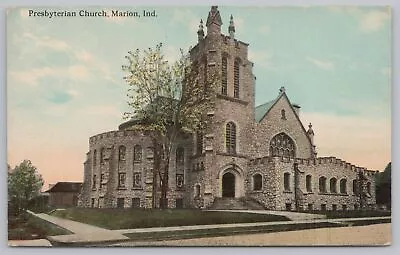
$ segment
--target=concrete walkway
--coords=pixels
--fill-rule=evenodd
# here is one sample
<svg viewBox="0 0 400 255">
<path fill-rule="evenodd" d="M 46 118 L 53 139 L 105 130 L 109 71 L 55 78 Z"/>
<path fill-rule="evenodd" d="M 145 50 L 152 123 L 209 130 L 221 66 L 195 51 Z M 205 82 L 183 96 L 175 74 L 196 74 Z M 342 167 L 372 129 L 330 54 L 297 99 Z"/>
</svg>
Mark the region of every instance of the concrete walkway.
<svg viewBox="0 0 400 255">
<path fill-rule="evenodd" d="M 131 240 L 123 234 L 131 233 L 131 234 L 171 232 L 217 229 L 241 228 L 285 225 L 307 224 L 320 223 L 333 223 L 345 225 L 348 224 L 346 222 L 388 219 L 392 217 L 378 217 L 356 218 L 330 219 L 310 219 L 291 221 L 260 222 L 252 223 L 219 224 L 207 225 L 180 226 L 174 227 L 166 227 L 144 228 L 130 229 L 110 230 L 82 223 L 66 219 L 56 217 L 41 213 L 37 214 L 30 212 L 31 214 L 67 230 L 74 233 L 69 235 L 49 236 L 48 240 L 55 245 L 72 246 L 89 245 L 125 242 Z M 32 244 L 26 246 L 36 246 Z"/>
<path fill-rule="evenodd" d="M 50 242 L 48 240 L 44 239 L 36 239 L 34 240 L 8 240 L 8 246 L 17 247 L 50 247 L 52 246 Z"/>
<path fill-rule="evenodd" d="M 122 241 L 129 238 L 115 231 L 110 230 L 86 224 L 66 219 L 59 218 L 42 213 L 37 214 L 29 212 L 35 216 L 52 223 L 75 234 L 52 236 L 48 237 L 48 241 L 60 244 L 69 245 L 76 245 L 90 243 L 109 242 L 118 241 Z"/>
<path fill-rule="evenodd" d="M 206 210 L 209 211 L 232 212 L 248 213 L 261 214 L 266 214 L 273 215 L 284 216 L 288 218 L 293 221 L 303 220 L 318 219 L 322 219 L 326 218 L 326 215 L 319 214 L 303 213 L 288 211 L 282 211 L 262 210 Z"/>
<path fill-rule="evenodd" d="M 243 234 L 227 236 L 207 237 L 173 240 L 151 241 L 131 241 L 112 244 L 111 246 L 127 247 L 160 246 L 216 246 L 220 247 L 233 246 L 328 246 L 355 246 L 390 245 L 391 241 L 391 224 L 373 224 L 375 225 L 333 228 L 324 228 L 301 230 L 283 232 Z"/>
</svg>

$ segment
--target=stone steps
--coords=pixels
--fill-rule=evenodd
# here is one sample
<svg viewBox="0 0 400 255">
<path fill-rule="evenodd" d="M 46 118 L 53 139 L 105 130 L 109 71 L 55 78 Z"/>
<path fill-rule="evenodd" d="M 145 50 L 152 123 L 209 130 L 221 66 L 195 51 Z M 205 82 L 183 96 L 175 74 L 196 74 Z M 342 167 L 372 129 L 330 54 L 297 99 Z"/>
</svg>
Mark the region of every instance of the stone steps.
<svg viewBox="0 0 400 255">
<path fill-rule="evenodd" d="M 220 210 L 228 209 L 235 210 L 264 210 L 264 208 L 260 204 L 255 201 L 250 200 L 248 199 L 228 198 L 216 198 L 213 203 L 210 207 L 209 209 Z"/>
</svg>

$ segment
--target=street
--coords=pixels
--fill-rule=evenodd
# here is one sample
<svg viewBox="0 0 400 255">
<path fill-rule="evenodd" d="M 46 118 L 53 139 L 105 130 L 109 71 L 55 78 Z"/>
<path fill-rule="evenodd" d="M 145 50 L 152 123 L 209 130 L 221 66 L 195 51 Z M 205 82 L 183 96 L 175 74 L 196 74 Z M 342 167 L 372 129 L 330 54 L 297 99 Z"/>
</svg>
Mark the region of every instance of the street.
<svg viewBox="0 0 400 255">
<path fill-rule="evenodd" d="M 353 245 L 389 245 L 391 242 L 391 223 L 386 224 L 380 224 L 352 227 L 324 228 L 284 232 L 268 233 L 252 234 L 216 237 L 199 238 L 179 240 L 175 240 L 148 242 L 123 242 L 111 246 L 288 246 L 309 246 L 314 245 L 318 246 L 329 245 L 336 245 L 340 246 Z"/>
</svg>

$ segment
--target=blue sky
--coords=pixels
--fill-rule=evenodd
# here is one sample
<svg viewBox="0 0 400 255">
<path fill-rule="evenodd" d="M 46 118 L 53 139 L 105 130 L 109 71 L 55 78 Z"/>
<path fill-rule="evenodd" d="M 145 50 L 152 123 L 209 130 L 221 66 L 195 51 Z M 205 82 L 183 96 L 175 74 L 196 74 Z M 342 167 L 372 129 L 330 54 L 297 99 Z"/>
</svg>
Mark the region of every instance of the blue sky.
<svg viewBox="0 0 400 255">
<path fill-rule="evenodd" d="M 37 165 L 49 184 L 59 180 L 81 180 L 83 173 L 83 164 L 88 147 L 88 138 L 95 134 L 115 129 L 122 120 L 122 113 L 126 108 L 126 86 L 122 79 L 121 66 L 128 51 L 153 47 L 159 42 L 163 43 L 164 53 L 171 62 L 179 56 L 179 48 L 187 49 L 197 41 L 197 30 L 200 19 L 206 20 L 210 7 L 189 7 L 163 8 L 145 7 L 133 8 L 111 7 L 58 9 L 53 7 L 49 10 L 104 10 L 108 12 L 114 9 L 138 11 L 156 9 L 157 17 L 124 18 L 80 17 L 28 17 L 28 9 L 9 9 L 7 17 L 8 161 L 12 166 L 27 158 Z M 389 7 L 226 7 L 222 5 L 219 9 L 224 23 L 222 31 L 227 34 L 229 15 L 233 14 L 236 27 L 236 38 L 249 44 L 249 59 L 254 62 L 254 73 L 256 77 L 256 105 L 277 97 L 280 86 L 284 86 L 291 101 L 301 105 L 301 118 L 304 124 L 313 123 L 319 156 L 336 156 L 354 164 L 381 171 L 390 160 L 391 38 L 391 16 Z"/>
</svg>

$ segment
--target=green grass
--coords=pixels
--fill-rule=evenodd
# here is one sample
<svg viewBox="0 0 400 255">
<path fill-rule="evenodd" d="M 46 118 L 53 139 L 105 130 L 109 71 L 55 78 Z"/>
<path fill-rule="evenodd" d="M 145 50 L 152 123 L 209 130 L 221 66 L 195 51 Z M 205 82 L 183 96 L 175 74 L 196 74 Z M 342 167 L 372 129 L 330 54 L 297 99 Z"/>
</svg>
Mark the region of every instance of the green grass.
<svg viewBox="0 0 400 255">
<path fill-rule="evenodd" d="M 359 210 L 357 211 L 332 211 L 320 212 L 322 211 L 317 212 L 317 213 L 326 215 L 328 219 L 339 218 L 353 218 L 372 217 L 391 216 L 391 212 L 389 211 L 368 210 Z"/>
<path fill-rule="evenodd" d="M 311 229 L 333 227 L 338 227 L 337 223 L 305 223 L 301 224 L 295 224 L 279 225 L 267 226 L 245 227 L 240 227 L 208 229 L 193 230 L 171 231 L 151 233 L 129 233 L 124 235 L 129 237 L 131 242 L 132 240 L 139 241 L 150 240 L 154 241 L 161 240 L 171 240 L 206 237 L 227 236 L 244 234 L 267 233 Z"/>
<path fill-rule="evenodd" d="M 8 219 L 8 240 L 25 240 L 40 239 L 45 238 L 48 236 L 70 234 L 70 232 L 66 230 L 60 228 L 48 222 L 29 214 L 25 214 L 17 216 L 10 216 Z"/>
<path fill-rule="evenodd" d="M 285 221 L 290 219 L 283 216 L 242 213 L 220 212 L 210 212 L 198 210 L 172 209 L 162 210 L 150 209 L 146 210 L 132 209 L 109 209 L 87 208 L 70 208 L 60 211 L 56 211 L 51 214 L 54 216 L 69 219 L 109 229 L 122 229 L 139 228 L 196 225 L 218 224 L 235 223 L 266 222 L 275 221 Z"/>
</svg>

